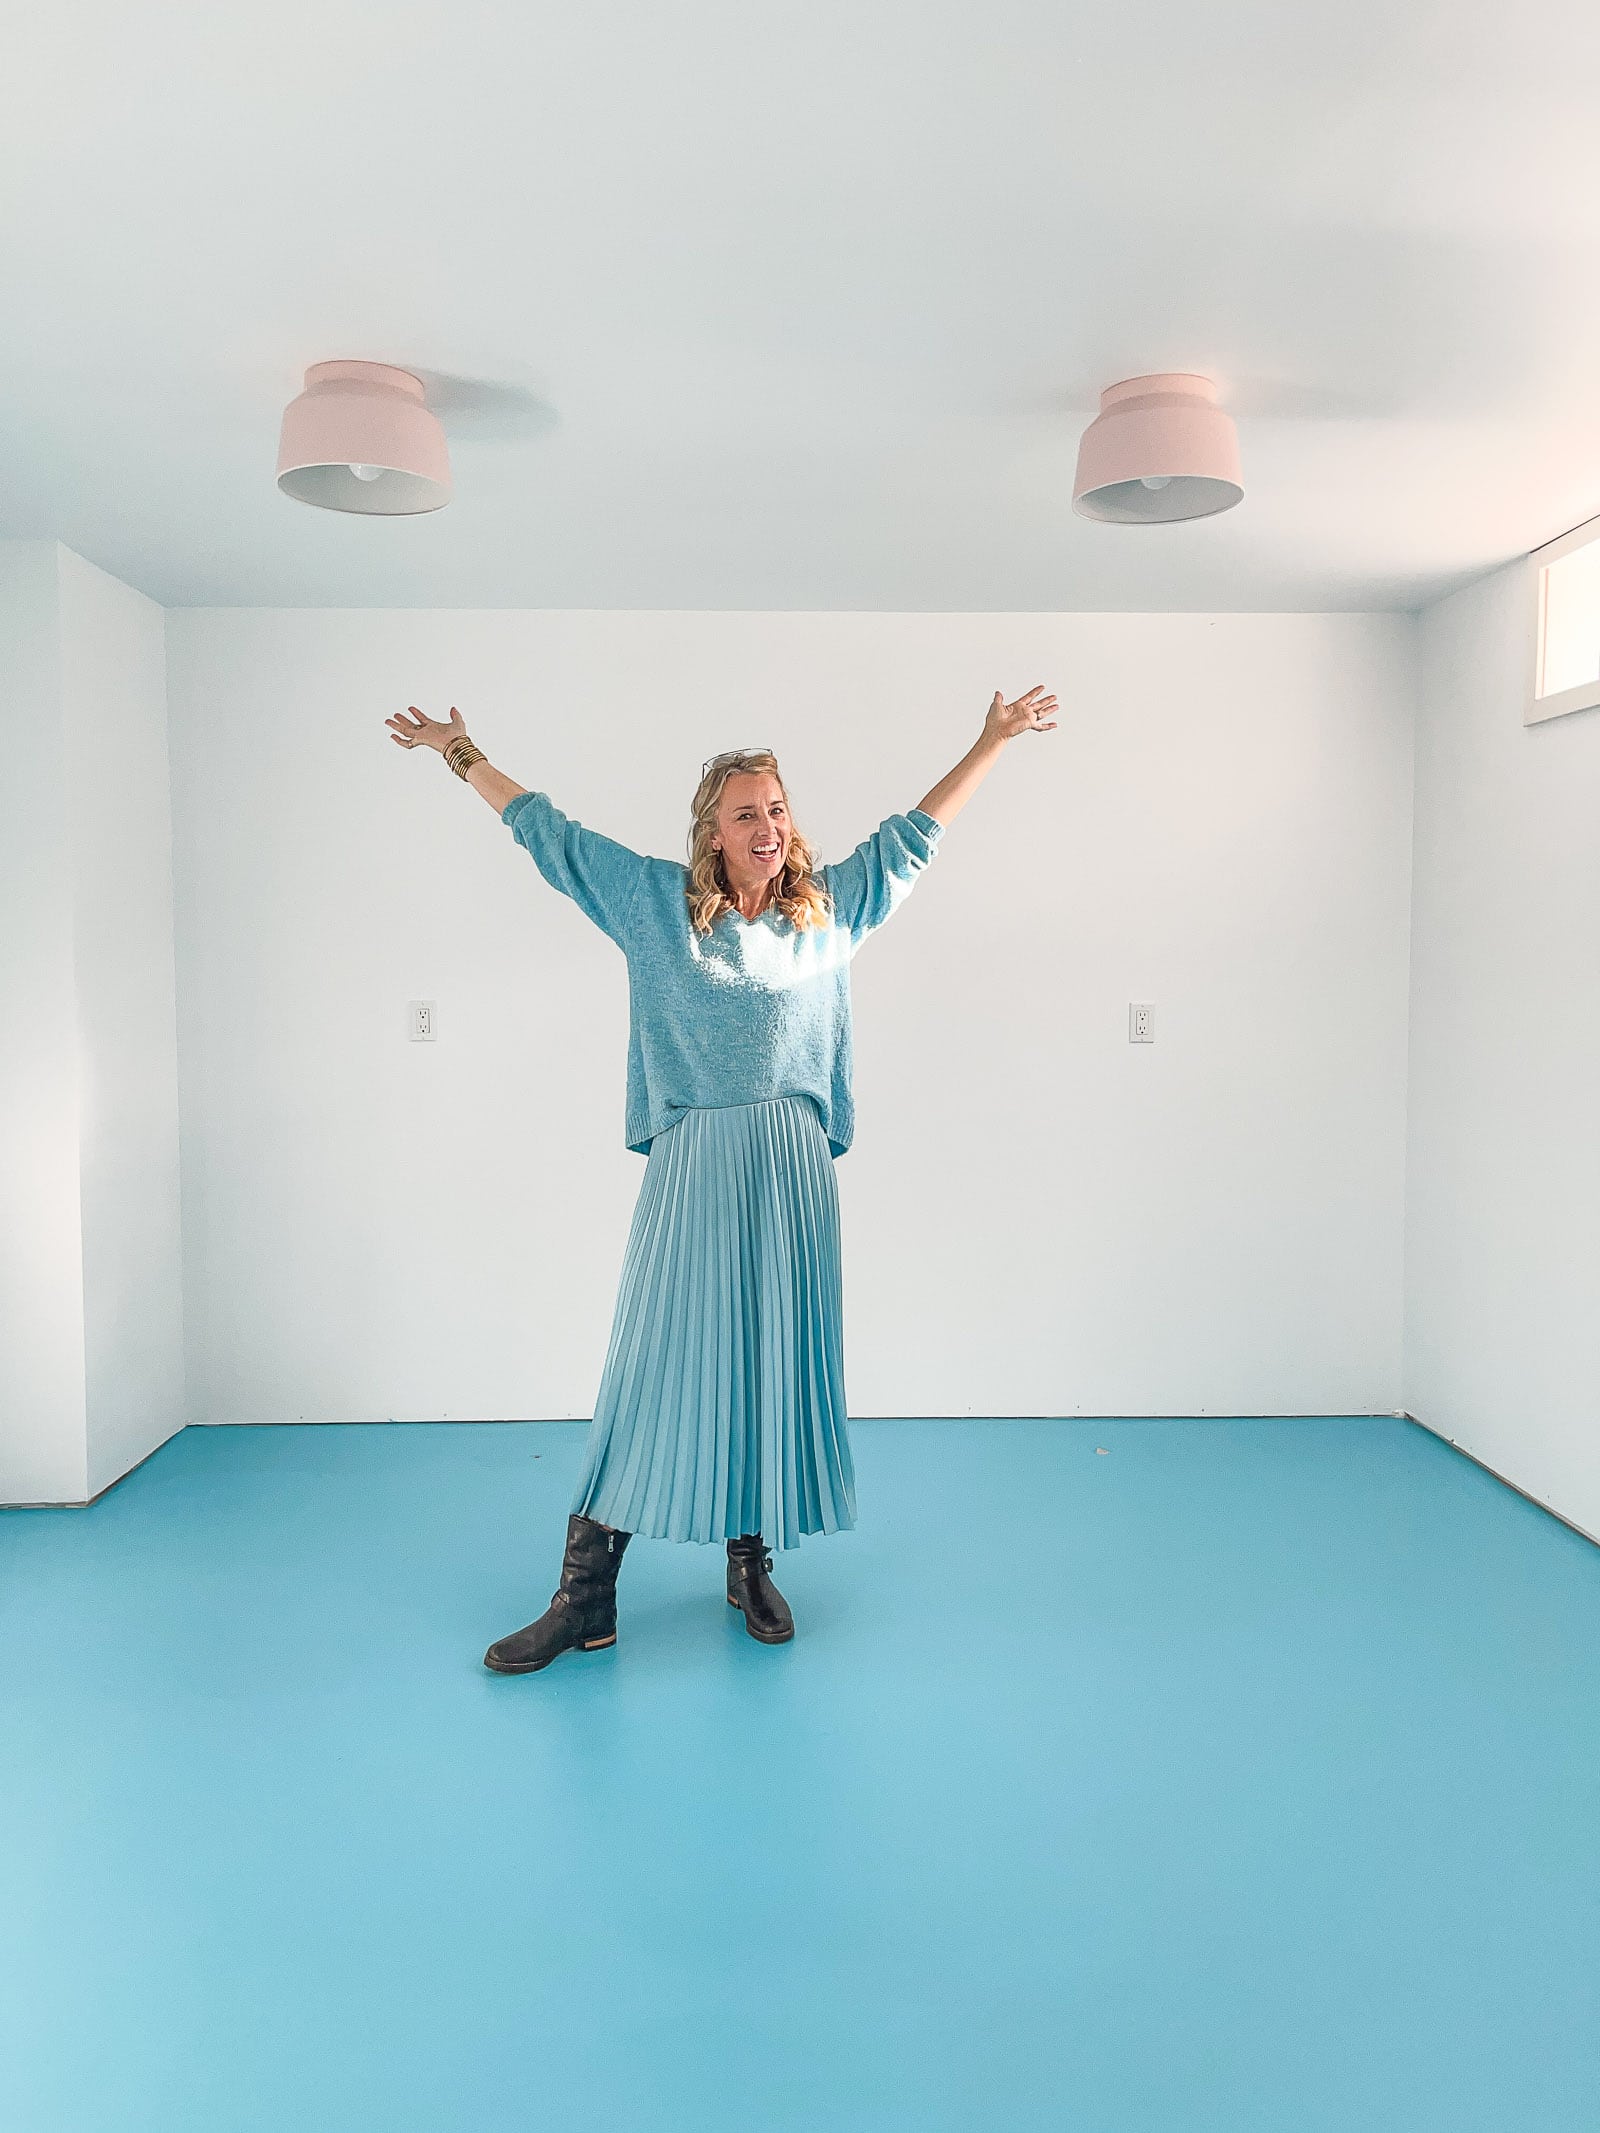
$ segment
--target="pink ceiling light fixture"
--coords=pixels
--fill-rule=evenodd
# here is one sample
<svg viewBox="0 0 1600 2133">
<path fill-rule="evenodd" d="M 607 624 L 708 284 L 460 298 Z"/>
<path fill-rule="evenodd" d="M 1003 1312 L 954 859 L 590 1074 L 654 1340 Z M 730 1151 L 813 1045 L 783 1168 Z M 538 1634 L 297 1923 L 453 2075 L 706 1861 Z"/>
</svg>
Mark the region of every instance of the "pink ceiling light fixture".
<svg viewBox="0 0 1600 2133">
<path fill-rule="evenodd" d="M 1232 420 L 1218 407 L 1216 385 L 1196 374 L 1168 373 L 1129 378 L 1102 391 L 1099 414 L 1081 438 L 1073 491 L 1073 510 L 1100 521 L 1137 524 L 1166 523 L 1214 515 L 1240 503 L 1243 493 L 1237 438 Z"/>
<path fill-rule="evenodd" d="M 326 509 L 368 515 L 412 515 L 437 510 L 451 499 L 451 476 L 443 429 L 426 405 L 422 383 L 407 371 L 377 363 L 341 359 L 315 364 L 306 371 L 304 389 L 284 410 L 276 484 L 286 496 Z"/>
</svg>

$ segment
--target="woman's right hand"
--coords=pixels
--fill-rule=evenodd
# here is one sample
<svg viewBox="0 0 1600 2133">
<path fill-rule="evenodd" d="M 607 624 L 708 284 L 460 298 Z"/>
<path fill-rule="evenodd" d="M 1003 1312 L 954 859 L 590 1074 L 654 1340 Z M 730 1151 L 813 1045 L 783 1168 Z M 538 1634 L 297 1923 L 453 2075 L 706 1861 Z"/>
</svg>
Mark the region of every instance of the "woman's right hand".
<svg viewBox="0 0 1600 2133">
<path fill-rule="evenodd" d="M 453 740 L 466 737 L 466 729 L 457 708 L 452 706 L 448 723 L 429 719 L 412 705 L 409 718 L 404 714 L 393 715 L 385 721 L 395 742 L 404 747 L 427 746 L 443 752 Z"/>
</svg>

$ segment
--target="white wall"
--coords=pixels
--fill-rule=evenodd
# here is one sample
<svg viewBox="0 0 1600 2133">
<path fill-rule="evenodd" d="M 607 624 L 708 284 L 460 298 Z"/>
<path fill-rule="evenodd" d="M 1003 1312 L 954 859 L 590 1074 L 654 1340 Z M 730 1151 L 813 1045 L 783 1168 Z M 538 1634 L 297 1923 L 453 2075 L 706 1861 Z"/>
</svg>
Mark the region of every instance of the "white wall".
<svg viewBox="0 0 1600 2133">
<path fill-rule="evenodd" d="M 0 541 L 0 681 L 3 685 L 5 757 L 0 783 L 0 1133 L 0 1503 L 83 1501 L 88 1489 L 73 934 L 73 885 L 61 702 L 58 552 L 53 542 Z"/>
<path fill-rule="evenodd" d="M 1016 742 L 907 906 L 856 962 L 858 1144 L 838 1164 L 846 1227 L 848 1384 L 854 1413 L 1373 1412 L 1399 1404 L 1413 625 L 1403 617 L 811 615 L 185 610 L 168 616 L 191 1418 L 202 1420 L 588 1414 L 641 1162 L 621 1145 L 626 999 L 619 953 L 548 887 L 490 810 L 431 755 L 394 747 L 382 720 L 412 702 L 441 717 L 454 701 L 496 764 L 627 843 L 677 856 L 701 757 L 735 743 L 776 745 L 805 831 L 833 858 L 890 811 L 913 804 L 971 741 L 992 689 L 1050 682 L 1068 706 L 1060 733 Z M 438 1002 L 438 1042 L 406 1042 L 405 1002 Z M 1128 1001 L 1155 1001 L 1156 1045 L 1127 1044 Z"/>
<path fill-rule="evenodd" d="M 1525 729 L 1521 716 L 1533 666 L 1534 616 L 1521 563 L 1447 600 L 1424 614 L 1417 766 L 1407 1251 L 1406 1408 L 1592 1534 L 1600 1537 L 1600 1258 L 1600 712 L 1580 713 Z"/>
<path fill-rule="evenodd" d="M 89 1492 L 97 1493 L 184 1425 L 184 1400 L 175 989 L 163 610 L 155 603 L 63 548 L 60 555 L 61 673 L 68 817 L 74 857 L 73 930 L 80 1056 L 79 1128 Z"/>
<path fill-rule="evenodd" d="M 163 620 L 159 607 L 50 541 L 0 544 L 0 669 L 6 697 L 7 774 L 0 786 L 0 862 L 6 922 L 0 933 L 6 1014 L 0 1018 L 0 1383 L 0 1502 L 79 1502 L 98 1492 L 184 1424 L 182 1277 Z"/>
</svg>

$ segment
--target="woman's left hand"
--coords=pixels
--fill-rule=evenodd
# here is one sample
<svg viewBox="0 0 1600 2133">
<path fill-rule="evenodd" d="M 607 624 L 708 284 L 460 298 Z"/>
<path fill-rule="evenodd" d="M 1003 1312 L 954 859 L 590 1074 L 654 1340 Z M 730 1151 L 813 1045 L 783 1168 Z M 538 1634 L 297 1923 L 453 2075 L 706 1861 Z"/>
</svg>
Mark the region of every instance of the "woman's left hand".
<svg viewBox="0 0 1600 2133">
<path fill-rule="evenodd" d="M 1058 706 L 1057 698 L 1038 685 L 1010 704 L 1004 701 L 1002 692 L 997 691 L 985 717 L 984 737 L 1007 740 L 1024 731 L 1054 731 Z"/>
</svg>

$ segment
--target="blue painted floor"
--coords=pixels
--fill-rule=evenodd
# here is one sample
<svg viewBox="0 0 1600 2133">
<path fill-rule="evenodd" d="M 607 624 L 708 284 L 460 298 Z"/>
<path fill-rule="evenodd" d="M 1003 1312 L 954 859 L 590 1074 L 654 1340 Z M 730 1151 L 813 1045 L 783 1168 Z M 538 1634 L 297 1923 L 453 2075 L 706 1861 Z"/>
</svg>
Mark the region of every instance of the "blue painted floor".
<svg viewBox="0 0 1600 2133">
<path fill-rule="evenodd" d="M 190 1429 L 91 1510 L 0 1515 L 0 2125 L 6 2133 L 674 2133 L 1057 2128 L 1106 2133 L 1466 2133 L 1588 2128 L 1600 2107 L 1600 1553 L 1401 1421 L 1156 1422 L 936 1421 L 856 1424 L 862 1528 L 775 1559 L 800 1627 L 793 1646 L 759 1647 L 721 1597 L 721 1551 L 636 1541 L 622 1569 L 620 1645 L 522 1680 L 482 1672 L 482 1647 L 540 1611 L 553 1586 L 582 1425 Z"/>
</svg>

